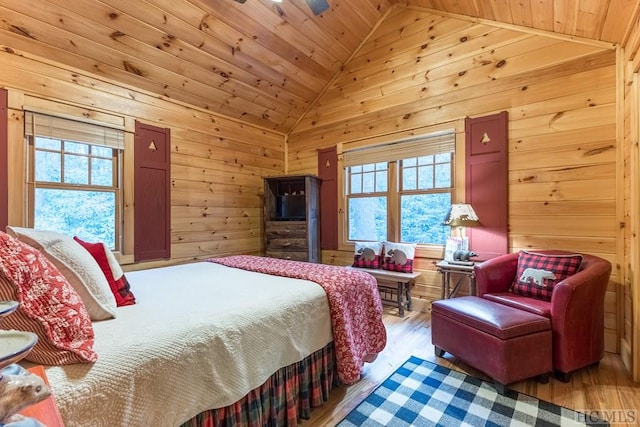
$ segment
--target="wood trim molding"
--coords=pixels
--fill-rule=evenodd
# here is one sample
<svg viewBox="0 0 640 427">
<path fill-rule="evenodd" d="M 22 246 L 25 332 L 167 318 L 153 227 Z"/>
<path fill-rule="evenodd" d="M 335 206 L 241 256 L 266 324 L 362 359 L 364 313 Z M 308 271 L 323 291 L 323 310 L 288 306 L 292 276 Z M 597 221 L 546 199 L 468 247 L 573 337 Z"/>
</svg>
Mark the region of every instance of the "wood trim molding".
<svg viewBox="0 0 640 427">
<path fill-rule="evenodd" d="M 629 367 L 633 381 L 640 382 L 640 294 L 638 290 L 640 286 L 640 238 L 637 233 L 640 227 L 640 184 L 640 77 L 637 72 L 630 76 L 632 83 L 630 93 L 630 117 L 631 123 L 630 140 L 628 146 L 631 152 L 629 154 L 631 165 L 630 179 L 631 183 L 631 195 L 630 212 L 632 212 L 630 220 L 632 223 L 630 248 L 629 285 L 631 289 L 632 300 L 631 319 L 631 343 L 623 343 L 622 350 L 630 350 L 630 356 L 625 361 L 631 362 Z M 624 313 L 622 309 L 618 311 Z"/>
</svg>

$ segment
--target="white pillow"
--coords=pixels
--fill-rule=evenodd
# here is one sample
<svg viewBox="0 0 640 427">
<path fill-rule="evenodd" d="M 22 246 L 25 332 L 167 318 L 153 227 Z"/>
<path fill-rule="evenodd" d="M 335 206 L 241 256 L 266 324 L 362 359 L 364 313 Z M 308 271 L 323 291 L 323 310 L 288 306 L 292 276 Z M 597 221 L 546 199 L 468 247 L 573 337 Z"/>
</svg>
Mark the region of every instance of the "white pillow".
<svg viewBox="0 0 640 427">
<path fill-rule="evenodd" d="M 104 320 L 116 317 L 116 300 L 100 267 L 93 257 L 78 243 L 66 235 L 53 231 L 7 226 L 7 232 L 21 241 L 37 249 L 47 257 L 65 277 L 80 296 L 92 320 Z"/>
</svg>

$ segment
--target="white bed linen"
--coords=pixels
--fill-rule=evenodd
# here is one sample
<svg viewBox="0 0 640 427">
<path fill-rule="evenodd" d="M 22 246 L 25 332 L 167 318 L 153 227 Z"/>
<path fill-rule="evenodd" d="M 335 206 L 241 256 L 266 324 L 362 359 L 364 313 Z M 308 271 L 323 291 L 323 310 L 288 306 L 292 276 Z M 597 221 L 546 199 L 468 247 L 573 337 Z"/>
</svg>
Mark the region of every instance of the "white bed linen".
<svg viewBox="0 0 640 427">
<path fill-rule="evenodd" d="M 46 372 L 60 410 L 67 426 L 176 426 L 205 410 L 229 405 L 260 385 L 278 369 L 298 361 L 328 344 L 332 340 L 329 310 L 325 291 L 314 282 L 266 275 L 227 267 L 208 262 L 190 264 L 126 273 L 138 304 L 118 308 L 117 318 L 94 323 L 95 348 L 99 356 L 96 364 L 79 364 L 47 368 Z"/>
</svg>

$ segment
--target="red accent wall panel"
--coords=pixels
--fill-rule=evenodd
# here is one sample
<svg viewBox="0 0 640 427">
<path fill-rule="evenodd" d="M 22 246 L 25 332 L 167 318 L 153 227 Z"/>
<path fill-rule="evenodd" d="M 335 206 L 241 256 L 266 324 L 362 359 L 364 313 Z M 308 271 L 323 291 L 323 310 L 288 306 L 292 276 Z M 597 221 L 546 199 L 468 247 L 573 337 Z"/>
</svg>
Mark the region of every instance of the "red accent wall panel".
<svg viewBox="0 0 640 427">
<path fill-rule="evenodd" d="M 477 214 L 481 224 L 479 227 L 466 228 L 470 249 L 477 253 L 479 260 L 486 260 L 508 252 L 508 171 L 507 167 L 508 153 L 508 119 L 506 111 L 489 116 L 474 118 L 465 118 L 465 137 L 466 202 L 471 204 Z"/>
<path fill-rule="evenodd" d="M 169 129 L 156 127 L 135 121 L 134 157 L 134 198 L 135 202 L 134 227 L 134 258 L 136 262 L 140 261 L 165 258 L 170 258 L 170 133 Z"/>
<path fill-rule="evenodd" d="M 8 115 L 8 93 L 6 89 L 0 89 L 0 230 L 4 231 L 8 223 Z"/>
<path fill-rule="evenodd" d="M 338 196 L 337 175 L 337 149 L 335 146 L 327 149 L 318 150 L 318 176 L 322 179 L 320 194 L 321 249 L 330 250 L 336 250 L 338 247 L 338 232 L 337 201 Z"/>
</svg>

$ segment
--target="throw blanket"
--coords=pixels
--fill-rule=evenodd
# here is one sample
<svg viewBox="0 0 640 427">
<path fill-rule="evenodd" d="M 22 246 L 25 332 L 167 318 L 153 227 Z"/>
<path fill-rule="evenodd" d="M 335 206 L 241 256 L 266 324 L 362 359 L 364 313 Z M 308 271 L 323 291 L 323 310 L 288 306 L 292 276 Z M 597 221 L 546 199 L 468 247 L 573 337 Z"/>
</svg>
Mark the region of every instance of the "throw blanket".
<svg viewBox="0 0 640 427">
<path fill-rule="evenodd" d="M 208 259 L 208 261 L 231 267 L 268 274 L 313 281 L 322 286 L 328 297 L 333 334 L 336 352 L 338 376 L 341 381 L 347 384 L 356 383 L 360 378 L 360 371 L 364 361 L 371 362 L 386 345 L 386 332 L 382 319 L 382 306 L 375 278 L 367 273 L 347 269 L 343 267 L 254 256 L 243 255 Z"/>
</svg>

